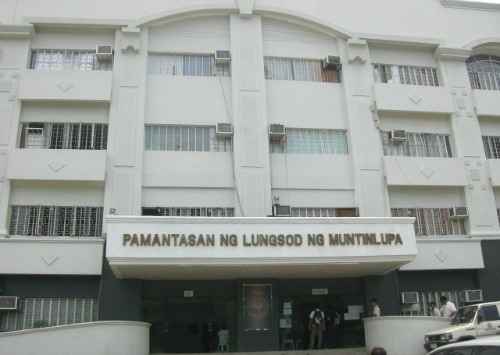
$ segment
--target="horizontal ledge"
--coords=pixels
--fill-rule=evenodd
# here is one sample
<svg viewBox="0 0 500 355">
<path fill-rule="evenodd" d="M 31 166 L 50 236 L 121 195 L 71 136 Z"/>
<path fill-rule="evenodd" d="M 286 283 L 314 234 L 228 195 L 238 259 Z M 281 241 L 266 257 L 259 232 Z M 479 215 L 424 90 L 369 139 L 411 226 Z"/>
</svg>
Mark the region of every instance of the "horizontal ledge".
<svg viewBox="0 0 500 355">
<path fill-rule="evenodd" d="M 405 224 L 414 224 L 415 218 L 411 217 L 334 217 L 330 218 L 316 217 L 305 218 L 297 217 L 174 217 L 152 216 L 117 216 L 109 215 L 105 217 L 105 222 L 110 224 L 123 223 L 132 223 L 136 224 L 143 223 L 183 224 L 276 224 L 361 224 L 399 225 Z"/>
<path fill-rule="evenodd" d="M 0 238 L 0 243 L 37 243 L 72 244 L 104 244 L 104 238 L 96 237 L 42 237 L 32 236 L 34 237 L 17 236 L 12 236 Z"/>
</svg>

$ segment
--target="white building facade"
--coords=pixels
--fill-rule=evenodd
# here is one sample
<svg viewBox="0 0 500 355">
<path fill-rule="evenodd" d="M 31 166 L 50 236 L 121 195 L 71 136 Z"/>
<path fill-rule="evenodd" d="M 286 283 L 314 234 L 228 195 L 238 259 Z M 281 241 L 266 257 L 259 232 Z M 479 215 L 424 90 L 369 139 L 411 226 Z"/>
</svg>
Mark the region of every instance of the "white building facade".
<svg viewBox="0 0 500 355">
<path fill-rule="evenodd" d="M 196 352 L 216 350 L 212 339 L 218 328 L 229 328 L 231 350 L 272 350 L 307 347 L 303 317 L 317 303 L 331 315 L 330 328 L 343 335 L 325 339 L 325 348 L 363 345 L 356 323 L 369 312 L 368 300 L 376 296 L 385 314 L 428 314 L 430 304 L 444 294 L 458 303 L 500 299 L 500 233 L 498 211 L 500 207 L 500 5 L 448 0 L 387 1 L 382 2 L 242 0 L 129 2 L 110 0 L 93 8 L 90 2 L 53 0 L 42 8 L 33 0 L 0 3 L 0 295 L 18 297 L 18 310 L 0 310 L 0 329 L 6 331 L 101 320 L 150 321 L 153 351 Z M 268 307 L 261 319 L 250 311 L 260 301 Z"/>
</svg>

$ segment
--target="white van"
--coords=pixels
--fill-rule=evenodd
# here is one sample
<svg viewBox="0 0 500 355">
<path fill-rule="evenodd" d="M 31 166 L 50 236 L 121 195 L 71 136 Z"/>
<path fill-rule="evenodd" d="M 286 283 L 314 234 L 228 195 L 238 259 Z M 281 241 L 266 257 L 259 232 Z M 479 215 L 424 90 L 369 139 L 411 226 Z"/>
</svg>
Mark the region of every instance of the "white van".
<svg viewBox="0 0 500 355">
<path fill-rule="evenodd" d="M 452 321 L 450 327 L 425 334 L 425 350 L 430 351 L 442 346 L 451 343 L 474 339 L 486 336 L 496 335 L 500 335 L 500 300 L 499 302 L 481 303 L 460 308 Z"/>
</svg>

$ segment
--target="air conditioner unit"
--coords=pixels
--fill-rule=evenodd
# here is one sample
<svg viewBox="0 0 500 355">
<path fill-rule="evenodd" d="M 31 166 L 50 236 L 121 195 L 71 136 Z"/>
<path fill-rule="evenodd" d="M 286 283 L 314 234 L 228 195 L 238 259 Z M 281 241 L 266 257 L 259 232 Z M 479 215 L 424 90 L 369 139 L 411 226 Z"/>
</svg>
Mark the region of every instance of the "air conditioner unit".
<svg viewBox="0 0 500 355">
<path fill-rule="evenodd" d="M 229 50 L 216 50 L 215 55 L 215 63 L 218 64 L 225 64 L 231 62 L 231 54 Z"/>
<path fill-rule="evenodd" d="M 273 206 L 273 216 L 278 217 L 287 217 L 291 216 L 291 207 L 286 205 L 282 205 L 276 204 L 274 205 Z"/>
<path fill-rule="evenodd" d="M 455 207 L 449 209 L 449 215 L 451 219 L 464 219 L 468 217 L 468 211 L 467 207 Z"/>
<path fill-rule="evenodd" d="M 407 305 L 419 304 L 419 293 L 417 292 L 402 292 L 401 295 L 401 300 L 402 304 Z"/>
<path fill-rule="evenodd" d="M 462 302 L 469 303 L 478 303 L 483 301 L 483 294 L 482 290 L 478 289 L 479 290 L 465 290 L 460 293 L 460 298 Z"/>
<path fill-rule="evenodd" d="M 341 71 L 342 67 L 341 60 L 340 62 L 340 57 L 336 56 L 327 56 L 322 62 L 322 66 L 324 70 L 328 70 Z"/>
<path fill-rule="evenodd" d="M 233 129 L 232 124 L 228 123 L 217 123 L 216 128 L 216 136 L 219 137 L 223 138 L 232 137 L 233 135 Z"/>
<path fill-rule="evenodd" d="M 270 124 L 269 127 L 269 136 L 272 142 L 282 142 L 283 140 L 286 136 L 286 128 L 284 125 L 280 124 Z"/>
<path fill-rule="evenodd" d="M 18 308 L 18 297 L 14 296 L 0 296 L 0 310 L 17 310 Z"/>
<path fill-rule="evenodd" d="M 389 138 L 392 142 L 399 143 L 407 141 L 407 135 L 405 130 L 391 130 L 389 133 Z"/>
<path fill-rule="evenodd" d="M 99 61 L 109 61 L 112 59 L 113 55 L 113 50 L 112 46 L 108 45 L 97 45 L 96 48 L 96 56 Z"/>
</svg>

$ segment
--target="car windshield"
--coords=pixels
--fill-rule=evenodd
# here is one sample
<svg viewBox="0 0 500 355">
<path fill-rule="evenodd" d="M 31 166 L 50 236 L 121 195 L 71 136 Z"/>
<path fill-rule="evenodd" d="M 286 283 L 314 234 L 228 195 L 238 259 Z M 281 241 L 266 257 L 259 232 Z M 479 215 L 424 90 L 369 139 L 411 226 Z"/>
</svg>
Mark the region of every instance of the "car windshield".
<svg viewBox="0 0 500 355">
<path fill-rule="evenodd" d="M 469 323 L 473 321 L 475 315 L 478 308 L 477 306 L 470 306 L 466 307 L 460 308 L 455 316 L 452 321 L 452 324 L 458 324 Z"/>
</svg>

